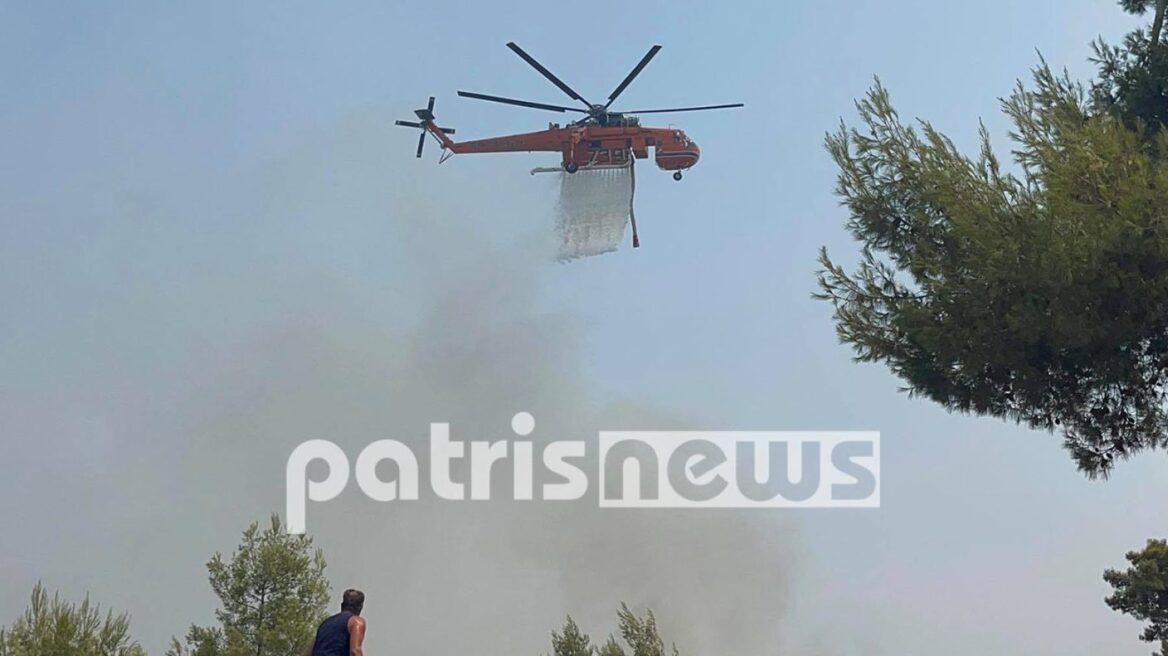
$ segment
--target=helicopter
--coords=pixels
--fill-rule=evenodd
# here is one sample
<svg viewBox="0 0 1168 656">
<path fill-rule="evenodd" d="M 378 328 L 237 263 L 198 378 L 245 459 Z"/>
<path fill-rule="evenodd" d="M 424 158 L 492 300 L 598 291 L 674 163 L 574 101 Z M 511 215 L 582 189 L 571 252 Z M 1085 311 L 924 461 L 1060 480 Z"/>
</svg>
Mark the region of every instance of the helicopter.
<svg viewBox="0 0 1168 656">
<path fill-rule="evenodd" d="M 701 111 L 744 107 L 743 103 L 657 109 L 615 111 L 611 109 L 613 103 L 663 47 L 655 44 L 632 70 L 608 96 L 604 105 L 590 102 L 557 77 L 513 41 L 506 46 L 574 101 L 578 101 L 582 107 L 557 105 L 464 91 L 456 92 L 461 97 L 559 113 L 580 113 L 582 117 L 564 125 L 551 122 L 546 130 L 459 142 L 450 138 L 456 130 L 436 125 L 434 110 L 435 97 L 430 97 L 427 107 L 415 111 L 418 121 L 396 121 L 395 125 L 420 129 L 416 156 L 421 158 L 427 134 L 437 139 L 443 150 L 439 163 L 456 154 L 515 152 L 557 152 L 562 154 L 561 168 L 534 168 L 531 173 L 564 171 L 570 174 L 583 170 L 610 169 L 631 167 L 635 159 L 647 159 L 649 147 L 654 148 L 655 163 L 661 169 L 673 172 L 673 178 L 680 182 L 683 172 L 694 166 L 700 158 L 700 147 L 679 128 L 643 127 L 637 115 Z"/>
</svg>

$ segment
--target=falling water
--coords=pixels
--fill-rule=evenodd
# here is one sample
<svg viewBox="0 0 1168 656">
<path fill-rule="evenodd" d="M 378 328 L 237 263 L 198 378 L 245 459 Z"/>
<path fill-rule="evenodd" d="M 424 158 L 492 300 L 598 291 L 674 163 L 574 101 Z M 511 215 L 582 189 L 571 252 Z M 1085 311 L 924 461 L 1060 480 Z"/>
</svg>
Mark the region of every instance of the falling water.
<svg viewBox="0 0 1168 656">
<path fill-rule="evenodd" d="M 561 173 L 560 197 L 557 204 L 558 230 L 560 237 L 559 260 L 564 261 L 615 251 L 624 239 L 625 227 L 628 222 L 633 193 L 631 169 L 627 168 L 582 170 L 573 174 Z"/>
</svg>

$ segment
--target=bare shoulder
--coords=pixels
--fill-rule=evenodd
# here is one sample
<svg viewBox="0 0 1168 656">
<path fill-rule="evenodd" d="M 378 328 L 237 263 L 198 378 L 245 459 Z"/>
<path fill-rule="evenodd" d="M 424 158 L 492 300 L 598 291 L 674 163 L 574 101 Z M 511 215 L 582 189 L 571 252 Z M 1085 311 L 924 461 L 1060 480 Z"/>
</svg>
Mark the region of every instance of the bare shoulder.
<svg viewBox="0 0 1168 656">
<path fill-rule="evenodd" d="M 358 615 L 353 615 L 348 621 L 348 626 L 350 629 L 358 627 L 365 628 L 366 622 L 364 618 Z"/>
</svg>

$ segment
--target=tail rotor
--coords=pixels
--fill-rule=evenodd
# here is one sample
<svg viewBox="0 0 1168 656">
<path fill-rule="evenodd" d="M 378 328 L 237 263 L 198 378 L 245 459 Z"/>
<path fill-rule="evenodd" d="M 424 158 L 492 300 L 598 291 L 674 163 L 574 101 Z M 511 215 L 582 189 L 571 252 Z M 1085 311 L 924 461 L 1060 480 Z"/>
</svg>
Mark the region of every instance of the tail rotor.
<svg viewBox="0 0 1168 656">
<path fill-rule="evenodd" d="M 399 120 L 395 121 L 395 125 L 420 129 L 416 157 L 421 158 L 426 138 L 427 132 L 431 130 L 437 130 L 444 134 L 454 134 L 456 129 L 440 127 L 434 124 L 434 117 L 433 110 L 435 102 L 435 97 L 430 97 L 426 108 L 415 110 L 415 115 L 419 118 L 421 122 L 408 121 Z"/>
</svg>

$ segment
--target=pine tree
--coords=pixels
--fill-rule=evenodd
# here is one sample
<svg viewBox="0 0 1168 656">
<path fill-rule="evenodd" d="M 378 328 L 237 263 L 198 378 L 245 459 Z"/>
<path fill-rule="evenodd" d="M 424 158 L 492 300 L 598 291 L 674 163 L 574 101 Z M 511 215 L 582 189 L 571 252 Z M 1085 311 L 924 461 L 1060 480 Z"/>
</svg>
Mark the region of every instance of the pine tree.
<svg viewBox="0 0 1168 656">
<path fill-rule="evenodd" d="M 1155 10 L 1150 32 L 1138 30 L 1126 36 L 1122 47 L 1111 47 L 1100 39 L 1093 44 L 1095 55 L 1093 59 L 1099 67 L 1099 78 L 1092 86 L 1093 97 L 1099 106 L 1120 119 L 1131 129 L 1145 133 L 1152 138 L 1168 123 L 1168 47 L 1162 30 L 1168 0 L 1156 0 L 1154 7 L 1151 0 L 1124 0 L 1120 3 L 1129 13 L 1142 14 L 1149 9 Z"/>
<path fill-rule="evenodd" d="M 220 599 L 220 607 L 216 612 L 220 627 L 190 627 L 185 646 L 173 639 L 168 655 L 173 656 L 284 656 L 302 654 L 311 643 L 317 626 L 327 615 L 329 585 L 324 573 L 326 564 L 321 551 L 313 548 L 311 537 L 287 534 L 278 515 L 272 515 L 268 529 L 262 531 L 255 522 L 244 532 L 242 541 L 229 561 L 217 553 L 207 565 L 211 587 Z"/>
<path fill-rule="evenodd" d="M 591 645 L 589 636 L 581 632 L 579 628 L 569 615 L 561 632 L 552 634 L 553 650 L 554 656 L 593 656 L 594 649 Z"/>
<path fill-rule="evenodd" d="M 856 271 L 848 272 L 821 250 L 820 297 L 833 303 L 838 334 L 861 361 L 882 362 L 907 383 L 907 391 L 933 400 L 950 410 L 1012 419 L 1040 429 L 1062 431 L 1066 448 L 1088 476 L 1107 475 L 1118 461 L 1142 450 L 1168 447 L 1168 161 L 1168 132 L 1149 127 L 1161 116 L 1168 118 L 1168 100 L 1104 92 L 1148 67 L 1140 53 L 1119 49 L 1123 56 L 1109 59 L 1091 92 L 1041 62 L 1029 86 L 1020 83 L 1001 106 L 1012 122 L 1014 172 L 1004 171 L 982 127 L 979 154 L 969 158 L 929 123 L 905 124 L 879 81 L 857 105 L 863 128 L 842 127 L 825 141 L 839 169 L 837 191 L 850 214 L 847 226 L 862 246 Z"/>
<path fill-rule="evenodd" d="M 627 653 L 624 647 L 612 636 L 599 648 L 592 646 L 588 635 L 582 633 L 570 616 L 560 633 L 553 632 L 553 653 L 558 656 L 666 656 L 664 644 L 658 632 L 655 618 L 651 610 L 646 612 L 645 617 L 639 617 L 630 610 L 623 602 L 618 613 L 619 632 L 632 653 Z M 678 656 L 677 646 L 672 646 L 670 656 Z"/>
<path fill-rule="evenodd" d="M 88 597 L 80 604 L 68 603 L 55 594 L 50 598 L 43 586 L 39 583 L 33 588 L 30 603 L 24 614 L 8 629 L 0 629 L 0 656 L 146 656 L 141 647 L 129 637 L 129 617 L 125 614 L 114 615 L 111 611 L 103 615 L 99 606 L 91 603 Z"/>
<path fill-rule="evenodd" d="M 1104 574 L 1104 580 L 1112 586 L 1114 593 L 1105 600 L 1112 609 L 1131 615 L 1137 620 L 1149 622 L 1140 638 L 1147 642 L 1159 642 L 1160 649 L 1156 656 L 1168 656 L 1168 540 L 1149 540 L 1144 550 L 1128 552 L 1125 557 L 1132 565 L 1125 571 L 1108 569 Z"/>
</svg>

